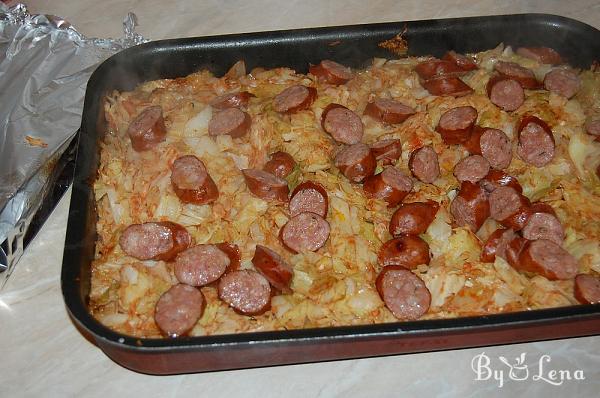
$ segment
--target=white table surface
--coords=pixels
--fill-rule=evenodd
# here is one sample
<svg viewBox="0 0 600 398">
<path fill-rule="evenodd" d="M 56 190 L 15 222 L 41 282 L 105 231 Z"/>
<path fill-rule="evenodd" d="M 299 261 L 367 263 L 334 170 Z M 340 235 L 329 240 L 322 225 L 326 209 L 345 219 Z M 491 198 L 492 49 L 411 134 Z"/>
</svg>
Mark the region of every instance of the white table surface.
<svg viewBox="0 0 600 398">
<path fill-rule="evenodd" d="M 49 396 L 106 397 L 122 396 L 151 397 L 189 396 L 218 397 L 246 396 L 281 397 L 375 396 L 382 397 L 435 396 L 549 396 L 596 397 L 600 395 L 600 336 L 531 343 L 355 360 L 176 376 L 151 376 L 135 373 L 114 363 L 75 329 L 67 316 L 60 290 L 60 271 L 70 195 L 69 191 L 25 253 L 4 290 L 0 294 L 0 397 L 45 397 Z M 292 28 L 482 15 L 534 12 L 564 15 L 600 28 L 600 1 L 579 0 L 571 1 L 425 0 L 415 1 L 371 0 L 334 1 L 261 1 L 215 0 L 195 1 L 127 0 L 70 0 L 56 1 L 28 1 L 30 12 L 55 14 L 64 17 L 86 35 L 100 37 L 117 37 L 121 35 L 121 22 L 127 11 L 134 11 L 138 16 L 140 33 L 150 39 L 156 39 Z M 471 367 L 474 356 L 484 352 L 491 359 L 490 369 L 505 372 L 503 387 L 496 379 L 478 380 Z M 584 380 L 566 380 L 558 387 L 540 379 L 535 380 L 542 355 L 550 355 L 550 362 L 543 362 L 543 376 L 552 370 L 569 370 L 571 377 L 584 375 Z M 499 357 L 504 356 L 512 363 L 524 352 L 530 375 L 526 381 L 511 380 Z"/>
</svg>

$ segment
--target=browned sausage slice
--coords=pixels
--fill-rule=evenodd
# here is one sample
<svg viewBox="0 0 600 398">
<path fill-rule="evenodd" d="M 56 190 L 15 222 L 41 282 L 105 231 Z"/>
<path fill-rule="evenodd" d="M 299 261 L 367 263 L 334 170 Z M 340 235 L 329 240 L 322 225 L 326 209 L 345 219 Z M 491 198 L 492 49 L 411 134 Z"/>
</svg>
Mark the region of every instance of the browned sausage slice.
<svg viewBox="0 0 600 398">
<path fill-rule="evenodd" d="M 163 117 L 162 107 L 158 106 L 151 106 L 144 109 L 128 126 L 127 133 L 131 141 L 132 146 L 135 151 L 146 151 L 151 149 L 161 142 L 165 141 L 166 135 L 166 129 Z"/>
<path fill-rule="evenodd" d="M 486 192 L 491 193 L 497 188 L 501 186 L 507 186 L 511 187 L 517 191 L 518 193 L 522 193 L 523 191 L 522 187 L 516 178 L 512 176 L 507 174 L 501 170 L 491 169 L 489 173 L 479 182 L 480 186 L 485 189 Z"/>
<path fill-rule="evenodd" d="M 219 249 L 227 255 L 230 261 L 228 266 L 225 272 L 228 273 L 239 269 L 241 264 L 241 254 L 238 246 L 235 244 L 223 242 L 216 245 Z"/>
<path fill-rule="evenodd" d="M 547 90 L 562 96 L 568 99 L 574 96 L 580 88 L 581 81 L 577 73 L 570 69 L 558 68 L 552 70 L 545 75 L 543 83 L 546 90 Z"/>
<path fill-rule="evenodd" d="M 422 202 L 404 203 L 395 211 L 390 221 L 389 228 L 390 234 L 394 236 L 407 235 L 418 235 L 425 232 L 434 219 L 439 208 L 439 203 L 432 201 Z"/>
<path fill-rule="evenodd" d="M 412 174 L 421 181 L 425 183 L 432 183 L 440 176 L 440 171 L 437 153 L 434 150 L 432 146 L 424 146 L 413 151 L 410 156 L 408 164 Z"/>
<path fill-rule="evenodd" d="M 417 276 L 406 268 L 399 266 L 388 266 L 383 268 L 376 280 L 376 287 L 380 295 L 386 306 L 396 318 L 403 320 L 414 320 L 418 319 L 428 311 L 431 301 L 431 294 L 423 281 Z"/>
<path fill-rule="evenodd" d="M 522 233 L 525 238 L 529 240 L 533 240 L 544 239 L 552 241 L 561 246 L 565 237 L 563 228 L 556 216 L 551 213 L 539 211 L 535 211 L 532 205 L 530 209 L 531 214 L 523 228 Z"/>
<path fill-rule="evenodd" d="M 128 255 L 141 260 L 158 260 L 169 261 L 191 244 L 191 237 L 185 228 L 178 224 L 171 222 L 148 222 L 141 224 L 133 224 L 127 227 L 120 236 L 119 243 L 124 252 Z"/>
<path fill-rule="evenodd" d="M 429 264 L 430 260 L 429 246 L 425 241 L 418 236 L 408 235 L 404 235 L 390 240 L 384 243 L 381 247 L 378 256 L 379 264 L 384 266 L 397 265 L 410 269 L 415 269 L 418 265 L 425 264 Z"/>
<path fill-rule="evenodd" d="M 217 280 L 223 275 L 230 264 L 230 260 L 226 253 L 219 249 L 216 245 L 208 244 L 201 244 L 189 248 L 178 254 L 175 260 L 174 273 L 179 282 L 194 286 L 204 286 Z"/>
<path fill-rule="evenodd" d="M 298 253 L 298 252 L 315 251 L 321 248 L 326 242 L 329 237 L 330 231 L 330 227 L 327 221 L 317 214 L 309 212 L 304 212 L 293 217 L 284 225 L 280 231 L 280 237 L 282 242 L 290 251 Z"/>
<path fill-rule="evenodd" d="M 357 183 L 361 182 L 370 175 L 373 175 L 376 168 L 376 160 L 370 148 L 366 145 L 362 143 L 358 143 L 347 147 L 343 149 L 336 155 L 334 163 L 337 168 L 351 181 Z"/>
<path fill-rule="evenodd" d="M 440 77 L 442 78 L 437 78 L 421 81 L 421 85 L 432 95 L 439 96 L 448 96 L 459 97 L 471 94 L 474 90 L 460 79 L 456 77 Z"/>
<path fill-rule="evenodd" d="M 460 67 L 455 63 L 450 61 L 433 59 L 419 63 L 415 68 L 415 72 L 418 74 L 421 79 L 426 80 L 442 77 L 459 76 L 465 74 L 465 70 Z"/>
<path fill-rule="evenodd" d="M 256 196 L 267 201 L 275 201 L 286 202 L 288 199 L 289 190 L 287 181 L 272 174 L 265 171 L 254 169 L 244 169 L 242 172 L 249 190 Z"/>
<path fill-rule="evenodd" d="M 331 135 L 337 142 L 350 145 L 356 144 L 361 141 L 363 134 L 363 126 L 362 121 L 356 113 L 345 107 L 339 104 L 331 103 L 322 112 L 321 123 L 323 130 Z"/>
<path fill-rule="evenodd" d="M 600 118 L 591 118 L 585 123 L 585 127 L 586 133 L 595 137 L 595 141 L 600 141 Z"/>
<path fill-rule="evenodd" d="M 478 114 L 476 109 L 470 106 L 463 106 L 449 109 L 441 116 L 438 124 L 435 130 L 441 135 L 443 142 L 449 145 L 465 143 L 469 140 L 471 133 L 476 122 Z"/>
<path fill-rule="evenodd" d="M 271 155 L 271 159 L 266 163 L 263 169 L 268 172 L 280 178 L 286 178 L 293 170 L 296 164 L 296 163 L 292 156 L 286 152 L 281 151 L 277 151 Z"/>
<path fill-rule="evenodd" d="M 514 188 L 507 186 L 496 188 L 489 196 L 490 212 L 490 216 L 495 220 L 499 222 L 504 226 L 512 229 L 518 231 L 522 229 L 530 215 L 530 202 L 528 198 L 518 192 Z"/>
<path fill-rule="evenodd" d="M 320 64 L 316 65 L 309 65 L 309 72 L 320 80 L 324 81 L 331 84 L 338 85 L 343 84 L 354 77 L 351 69 L 336 62 L 329 60 L 322 60 Z"/>
<path fill-rule="evenodd" d="M 446 53 L 441 59 L 452 62 L 458 66 L 461 70 L 468 71 L 474 70 L 479 68 L 478 67 L 474 60 L 470 57 L 456 52 L 452 50 Z"/>
<path fill-rule="evenodd" d="M 577 260 L 568 252 L 554 242 L 547 240 L 536 240 L 534 241 L 527 241 L 519 255 L 519 263 L 517 269 L 523 271 L 539 274 L 550 280 L 572 279 L 576 276 L 578 269 Z"/>
<path fill-rule="evenodd" d="M 292 217 L 293 217 L 303 212 L 312 212 L 317 214 L 324 218 L 327 216 L 328 208 L 328 195 L 324 187 L 321 185 L 312 181 L 305 181 L 297 186 L 292 193 L 289 204 L 289 210 Z"/>
<path fill-rule="evenodd" d="M 273 98 L 273 109 L 277 112 L 291 114 L 309 108 L 317 97 L 317 92 L 315 88 L 301 85 L 295 85 L 285 89 Z"/>
<path fill-rule="evenodd" d="M 513 62 L 498 61 L 494 66 L 494 69 L 504 77 L 509 79 L 516 80 L 523 88 L 530 89 L 538 89 L 540 85 L 532 71 Z"/>
<path fill-rule="evenodd" d="M 457 226 L 465 226 L 469 228 L 474 232 L 478 230 L 489 216 L 490 212 L 490 207 L 486 193 L 481 187 L 468 181 L 463 181 L 461 185 L 460 189 L 451 204 L 450 211 Z"/>
<path fill-rule="evenodd" d="M 553 159 L 555 151 L 555 141 L 550 127 L 542 120 L 534 116 L 524 116 L 521 120 L 518 129 L 518 141 L 517 154 L 526 162 L 536 167 L 543 167 Z"/>
<path fill-rule="evenodd" d="M 486 241 L 482 249 L 480 260 L 483 262 L 494 262 L 496 257 L 500 257 L 506 259 L 506 251 L 510 242 L 517 236 L 512 229 L 498 229 L 491 234 Z"/>
<path fill-rule="evenodd" d="M 200 205 L 214 202 L 218 198 L 219 194 L 218 189 L 214 181 L 208 173 L 204 164 L 201 160 L 191 154 L 177 158 L 173 163 L 171 177 L 171 183 L 174 191 L 181 201 L 187 203 L 192 203 Z"/>
<path fill-rule="evenodd" d="M 477 155 L 471 155 L 459 161 L 454 168 L 454 175 L 460 182 L 469 181 L 473 183 L 477 183 L 487 175 L 490 169 L 490 164 L 483 156 Z"/>
<path fill-rule="evenodd" d="M 489 98 L 491 102 L 503 110 L 509 112 L 515 111 L 524 103 L 525 95 L 523 88 L 519 82 L 510 78 L 508 78 L 503 75 L 496 75 L 491 77 L 487 84 L 486 89 Z"/>
<path fill-rule="evenodd" d="M 395 207 L 409 194 L 413 187 L 412 179 L 393 166 L 387 166 L 381 173 L 367 177 L 363 184 L 363 189 L 367 198 L 380 199 L 385 201 L 389 207 Z"/>
<path fill-rule="evenodd" d="M 574 293 L 575 297 L 580 303 L 585 304 L 595 304 L 600 303 L 600 278 L 587 274 L 578 274 L 575 278 L 575 282 Z"/>
<path fill-rule="evenodd" d="M 244 315 L 258 315 L 263 313 L 270 308 L 271 288 L 267 279 L 258 272 L 251 270 L 238 270 L 226 274 L 219 280 L 218 287 L 218 294 L 220 299 L 233 308 L 235 312 Z"/>
<path fill-rule="evenodd" d="M 183 284 L 178 284 L 173 286 L 160 297 L 155 308 L 154 319 L 161 332 L 165 335 L 173 338 L 185 335 L 191 331 L 203 314 L 206 304 L 205 299 L 201 291 L 194 287 Z"/>
<path fill-rule="evenodd" d="M 264 246 L 256 245 L 255 253 L 252 262 L 254 266 L 271 284 L 275 288 L 284 293 L 290 293 L 291 291 L 290 286 L 293 275 L 293 269 L 279 254 Z"/>
<path fill-rule="evenodd" d="M 553 49 L 548 47 L 521 47 L 516 50 L 517 54 L 524 57 L 529 58 L 541 63 L 546 64 L 560 64 L 563 62 L 560 54 Z"/>
<path fill-rule="evenodd" d="M 231 108 L 243 108 L 247 107 L 249 101 L 254 95 L 246 91 L 238 92 L 224 94 L 214 98 L 209 104 L 214 108 L 220 110 Z"/>
<path fill-rule="evenodd" d="M 373 101 L 368 103 L 363 113 L 364 114 L 386 123 L 391 124 L 398 124 L 404 122 L 409 117 L 415 113 L 415 110 L 411 107 L 391 99 L 377 98 Z"/>
<path fill-rule="evenodd" d="M 371 149 L 377 161 L 382 161 L 383 165 L 390 165 L 397 161 L 401 156 L 402 147 L 400 140 L 396 139 L 384 139 L 379 141 L 378 141 L 371 145 Z"/>
<path fill-rule="evenodd" d="M 237 108 L 228 108 L 217 113 L 210 119 L 208 126 L 208 131 L 210 136 L 229 135 L 234 138 L 238 138 L 247 134 L 250 129 L 252 122 L 251 118 L 249 114 Z"/>
<path fill-rule="evenodd" d="M 490 166 L 496 169 L 502 169 L 506 168 L 510 165 L 512 158 L 512 143 L 506 134 L 501 130 L 490 128 L 485 128 L 480 138 L 480 147 L 482 156 L 487 159 L 490 164 Z"/>
<path fill-rule="evenodd" d="M 508 244 L 505 251 L 505 258 L 508 263 L 515 269 L 519 269 L 519 256 L 528 240 L 516 234 L 514 237 Z"/>
</svg>

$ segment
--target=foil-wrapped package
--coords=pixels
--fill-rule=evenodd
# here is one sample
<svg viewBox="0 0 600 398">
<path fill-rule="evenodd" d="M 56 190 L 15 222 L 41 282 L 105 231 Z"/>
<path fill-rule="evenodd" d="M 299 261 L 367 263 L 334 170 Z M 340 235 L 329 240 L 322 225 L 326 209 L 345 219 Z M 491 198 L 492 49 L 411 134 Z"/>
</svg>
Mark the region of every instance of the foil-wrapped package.
<svg viewBox="0 0 600 398">
<path fill-rule="evenodd" d="M 30 15 L 25 5 L 19 4 L 9 8 L 0 2 L 0 243 L 0 288 L 4 285 L 24 249 L 26 236 L 32 237 L 35 232 L 30 227 L 37 211 L 50 200 L 57 202 L 58 198 L 49 198 L 49 194 L 55 186 L 57 176 L 65 166 L 65 158 L 73 157 L 72 151 L 75 145 L 70 145 L 80 125 L 86 85 L 91 74 L 100 63 L 120 50 L 147 41 L 135 32 L 136 20 L 134 14 L 128 14 L 124 21 L 124 37 L 119 39 L 87 38 L 62 18 L 49 15 Z"/>
</svg>

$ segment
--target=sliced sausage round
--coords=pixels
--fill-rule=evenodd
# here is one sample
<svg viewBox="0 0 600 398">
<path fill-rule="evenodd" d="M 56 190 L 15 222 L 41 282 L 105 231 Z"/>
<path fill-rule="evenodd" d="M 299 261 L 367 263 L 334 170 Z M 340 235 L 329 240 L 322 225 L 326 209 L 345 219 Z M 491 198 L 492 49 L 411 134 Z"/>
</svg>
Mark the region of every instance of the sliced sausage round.
<svg viewBox="0 0 600 398">
<path fill-rule="evenodd" d="M 194 286 L 203 286 L 213 282 L 220 278 L 225 272 L 230 264 L 229 256 L 215 245 L 209 244 L 201 244 L 189 248 L 179 253 L 175 260 L 174 273 L 179 282 Z"/>
<path fill-rule="evenodd" d="M 478 114 L 476 109 L 471 106 L 463 106 L 449 109 L 441 116 L 438 124 L 435 130 L 440 134 L 443 141 L 448 145 L 465 143 L 469 140 L 471 133 L 476 122 Z"/>
<path fill-rule="evenodd" d="M 600 118 L 591 118 L 585 123 L 585 127 L 586 133 L 595 137 L 595 141 L 600 141 Z"/>
<path fill-rule="evenodd" d="M 473 89 L 457 77 L 440 77 L 442 78 L 437 78 L 421 81 L 421 85 L 432 95 L 439 96 L 448 96 L 459 97 L 468 95 L 472 93 Z"/>
<path fill-rule="evenodd" d="M 478 67 L 474 60 L 470 57 L 456 52 L 452 50 L 447 52 L 441 59 L 452 62 L 458 66 L 458 67 L 464 71 L 469 71 L 478 69 Z"/>
<path fill-rule="evenodd" d="M 401 141 L 398 139 L 384 139 L 379 141 L 378 141 L 371 145 L 371 149 L 377 161 L 382 161 L 383 165 L 390 165 L 396 162 L 401 156 L 402 148 Z"/>
<path fill-rule="evenodd" d="M 473 183 L 477 183 L 487 175 L 490 169 L 490 164 L 483 156 L 477 155 L 471 155 L 459 161 L 454 168 L 454 175 L 460 182 L 469 181 Z"/>
<path fill-rule="evenodd" d="M 350 145 L 356 144 L 360 142 L 363 136 L 363 131 L 364 129 L 362 121 L 356 113 L 345 107 L 339 104 L 331 103 L 323 110 L 321 118 L 321 123 L 323 130 L 331 135 L 337 142 Z"/>
<path fill-rule="evenodd" d="M 425 232 L 434 219 L 439 208 L 439 203 L 432 201 L 426 202 L 417 202 L 401 204 L 399 208 L 392 215 L 389 225 L 389 233 L 395 237 L 403 235 L 418 235 Z"/>
<path fill-rule="evenodd" d="M 514 188 L 507 186 L 496 188 L 489 196 L 490 212 L 490 216 L 495 220 L 499 222 L 504 226 L 512 229 L 518 231 L 522 229 L 530 215 L 530 202 L 528 198 L 518 192 Z"/>
<path fill-rule="evenodd" d="M 162 107 L 158 106 L 151 106 L 144 109 L 128 126 L 127 133 L 131 141 L 133 149 L 138 152 L 150 150 L 158 144 L 166 139 L 166 129 L 163 117 Z"/>
<path fill-rule="evenodd" d="M 263 170 L 253 169 L 244 169 L 242 172 L 249 191 L 256 196 L 267 201 L 275 201 L 286 202 L 288 199 L 289 190 L 287 181 Z"/>
<path fill-rule="evenodd" d="M 310 251 L 316 251 L 324 245 L 329 237 L 330 231 L 329 223 L 323 218 L 317 214 L 309 212 L 304 212 L 293 217 L 280 229 L 280 238 L 285 247 L 291 251 L 296 253 Z"/>
<path fill-rule="evenodd" d="M 580 303 L 585 304 L 595 304 L 600 303 L 600 278 L 587 274 L 578 274 L 575 278 L 574 296 Z"/>
<path fill-rule="evenodd" d="M 296 164 L 295 160 L 291 155 L 286 152 L 280 151 L 271 154 L 271 159 L 267 162 L 263 168 L 263 170 L 268 172 L 280 178 L 286 178 L 293 170 Z"/>
<path fill-rule="evenodd" d="M 324 218 L 326 218 L 328 210 L 328 195 L 325 189 L 321 184 L 311 181 L 305 181 L 297 186 L 292 193 L 289 203 L 289 210 L 292 217 L 304 212 L 312 212 L 317 214 Z"/>
<path fill-rule="evenodd" d="M 409 194 L 413 187 L 412 179 L 393 166 L 387 166 L 381 173 L 367 177 L 363 184 L 363 190 L 368 198 L 385 200 L 389 207 L 395 207 Z"/>
<path fill-rule="evenodd" d="M 210 136 L 229 135 L 234 138 L 238 138 L 247 134 L 250 129 L 252 122 L 250 115 L 238 108 L 228 108 L 213 115 L 208 125 L 208 131 Z"/>
<path fill-rule="evenodd" d="M 547 240 L 537 240 L 533 241 L 527 241 L 519 255 L 519 261 L 518 270 L 535 273 L 543 276 L 550 280 L 556 280 L 571 279 L 576 276 L 578 269 L 577 260 L 568 252 L 554 242 Z"/>
<path fill-rule="evenodd" d="M 570 69 L 558 68 L 552 70 L 545 75 L 543 83 L 545 89 L 562 96 L 568 99 L 574 96 L 580 88 L 581 81 L 577 73 Z"/>
<path fill-rule="evenodd" d="M 450 206 L 450 211 L 454 219 L 455 224 L 459 226 L 465 226 L 476 232 L 490 215 L 490 207 L 486 192 L 478 185 L 467 181 L 461 183 L 460 189 Z"/>
<path fill-rule="evenodd" d="M 384 243 L 381 247 L 378 256 L 379 264 L 384 266 L 397 265 L 410 269 L 414 269 L 419 265 L 423 264 L 427 265 L 430 261 L 429 245 L 422 239 L 418 236 L 410 235 L 405 235 L 390 240 Z"/>
<path fill-rule="evenodd" d="M 482 249 L 480 260 L 483 262 L 494 262 L 496 257 L 500 257 L 506 259 L 506 251 L 510 242 L 517 236 L 512 229 L 498 229 L 491 234 L 486 241 Z"/>
<path fill-rule="evenodd" d="M 388 124 L 398 124 L 404 122 L 409 117 L 415 113 L 415 110 L 411 107 L 391 99 L 377 98 L 373 101 L 368 103 L 363 113 L 364 114 Z"/>
<path fill-rule="evenodd" d="M 337 168 L 352 182 L 359 183 L 369 176 L 374 174 L 376 167 L 376 160 L 370 148 L 366 145 L 362 143 L 358 143 L 347 147 L 343 149 L 336 155 L 334 163 Z"/>
<path fill-rule="evenodd" d="M 519 55 L 534 60 L 540 63 L 547 64 L 560 64 L 563 62 L 560 54 L 553 49 L 548 47 L 521 47 L 516 50 L 516 53 Z"/>
<path fill-rule="evenodd" d="M 182 202 L 201 205 L 211 203 L 217 200 L 219 196 L 219 191 L 214 181 L 208 173 L 204 164 L 201 160 L 192 155 L 186 155 L 176 159 L 172 165 L 171 182 L 172 187 L 175 193 Z"/>
<path fill-rule="evenodd" d="M 522 230 L 523 237 L 529 240 L 533 240 L 544 239 L 552 241 L 557 244 L 562 245 L 565 237 L 564 230 L 560 222 L 555 215 L 545 212 L 535 212 L 530 208 L 531 215 L 528 218 Z"/>
<path fill-rule="evenodd" d="M 132 224 L 125 229 L 120 236 L 119 243 L 124 252 L 128 255 L 141 260 L 155 260 L 170 261 L 180 252 L 190 246 L 191 242 L 191 237 L 185 228 L 178 224 L 166 221 L 167 222 L 149 222 L 141 224 Z"/>
<path fill-rule="evenodd" d="M 518 81 L 499 75 L 491 77 L 487 84 L 486 89 L 488 96 L 491 102 L 503 110 L 509 112 L 515 111 L 524 103 L 525 95 L 523 88 Z"/>
<path fill-rule="evenodd" d="M 222 110 L 230 108 L 244 108 L 248 105 L 250 98 L 255 96 L 247 91 L 242 91 L 238 92 L 224 94 L 216 97 L 210 101 L 210 105 L 215 109 Z"/>
<path fill-rule="evenodd" d="M 516 178 L 500 170 L 495 169 L 491 169 L 487 175 L 479 182 L 480 186 L 485 189 L 486 192 L 489 193 L 493 192 L 497 188 L 503 186 L 513 187 L 518 193 L 522 193 L 523 191 L 522 187 Z"/>
<path fill-rule="evenodd" d="M 218 249 L 219 249 L 227 255 L 230 261 L 225 273 L 231 272 L 239 269 L 241 264 L 241 254 L 238 245 L 226 242 L 223 242 L 216 245 Z"/>
<path fill-rule="evenodd" d="M 425 183 L 432 183 L 440 176 L 440 170 L 437 153 L 434 150 L 432 146 L 424 146 L 413 151 L 410 155 L 408 165 L 411 172 L 416 178 Z"/>
<path fill-rule="evenodd" d="M 537 167 L 542 167 L 549 163 L 553 158 L 555 153 L 555 141 L 550 127 L 542 120 L 534 116 L 524 116 L 521 120 L 518 129 L 518 142 L 517 153 L 525 162 Z"/>
<path fill-rule="evenodd" d="M 506 248 L 505 253 L 505 259 L 514 269 L 519 269 L 519 257 L 521 252 L 528 240 L 520 236 L 515 234 L 514 238 L 509 242 Z"/>
<path fill-rule="evenodd" d="M 498 61 L 494 66 L 495 71 L 497 71 L 501 75 L 509 79 L 516 80 L 523 88 L 530 89 L 536 89 L 540 87 L 540 85 L 532 71 L 513 62 Z"/>
<path fill-rule="evenodd" d="M 419 277 L 409 270 L 401 266 L 392 266 L 383 267 L 376 280 L 376 287 L 380 295 L 386 306 L 396 318 L 403 320 L 414 320 L 418 319 L 428 311 L 431 301 L 431 294 L 423 281 Z"/>
<path fill-rule="evenodd" d="M 191 331 L 203 314 L 206 305 L 206 301 L 201 291 L 194 287 L 184 284 L 178 284 L 173 286 L 160 297 L 155 306 L 154 319 L 157 326 L 164 335 L 173 338 L 185 335 Z"/>
<path fill-rule="evenodd" d="M 324 81 L 331 84 L 338 85 L 343 84 L 354 77 L 354 75 L 351 69 L 334 61 L 328 60 L 323 60 L 317 65 L 309 65 L 309 72 L 320 80 Z"/>
<path fill-rule="evenodd" d="M 238 270 L 226 274 L 219 280 L 218 287 L 218 294 L 219 298 L 231 307 L 236 312 L 243 315 L 259 315 L 270 309 L 271 289 L 269 282 L 264 276 L 257 272 L 252 270 Z"/>
<path fill-rule="evenodd" d="M 287 88 L 274 97 L 272 105 L 275 112 L 290 114 L 309 108 L 315 100 L 317 96 L 317 90 L 312 87 L 308 87 L 301 85 L 296 85 Z"/>
<path fill-rule="evenodd" d="M 489 162 L 491 167 L 497 169 L 502 169 L 506 168 L 510 165 L 512 158 L 512 144 L 508 136 L 501 130 L 490 128 L 485 128 L 480 138 L 480 143 L 481 155 Z"/>
<path fill-rule="evenodd" d="M 256 245 L 255 253 L 252 262 L 257 271 L 263 275 L 270 283 L 275 288 L 284 293 L 290 293 L 291 291 L 290 286 L 293 275 L 293 268 L 276 252 L 262 245 Z"/>
<path fill-rule="evenodd" d="M 442 77 L 446 77 L 457 76 L 465 74 L 465 70 L 460 67 L 455 63 L 447 60 L 442 60 L 434 59 L 426 61 L 420 63 L 415 66 L 415 71 L 421 79 L 426 80 Z"/>
</svg>

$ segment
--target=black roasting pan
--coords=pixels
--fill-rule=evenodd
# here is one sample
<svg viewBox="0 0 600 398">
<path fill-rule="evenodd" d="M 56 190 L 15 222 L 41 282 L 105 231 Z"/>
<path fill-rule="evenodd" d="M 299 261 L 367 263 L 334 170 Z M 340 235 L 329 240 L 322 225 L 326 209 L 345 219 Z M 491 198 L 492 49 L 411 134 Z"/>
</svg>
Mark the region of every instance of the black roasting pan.
<svg viewBox="0 0 600 398">
<path fill-rule="evenodd" d="M 87 305 L 90 288 L 90 265 L 94 252 L 96 215 L 91 184 L 96 176 L 99 159 L 99 142 L 106 131 L 102 103 L 105 95 L 112 90 L 132 90 L 140 83 L 154 79 L 182 77 L 205 67 L 220 76 L 236 61 L 243 59 L 248 68 L 287 66 L 306 73 L 308 64 L 329 58 L 351 67 L 363 67 L 374 57 L 394 57 L 377 44 L 403 31 L 409 46 L 409 55 L 441 55 L 450 48 L 460 52 L 475 52 L 493 48 L 501 42 L 514 46 L 550 46 L 559 51 L 572 66 L 586 68 L 600 60 L 600 31 L 583 23 L 563 17 L 541 14 L 522 14 L 347 26 L 167 40 L 147 43 L 121 52 L 101 64 L 88 81 L 84 107 L 62 269 L 62 289 L 68 312 L 79 330 L 98 345 L 108 356 L 121 365 L 139 372 L 154 374 L 172 374 L 396 354 L 590 335 L 600 333 L 600 305 L 585 305 L 534 311 L 452 319 L 392 323 L 371 325 L 254 333 L 173 339 L 140 339 L 116 333 L 101 325 L 89 314 Z"/>
</svg>

